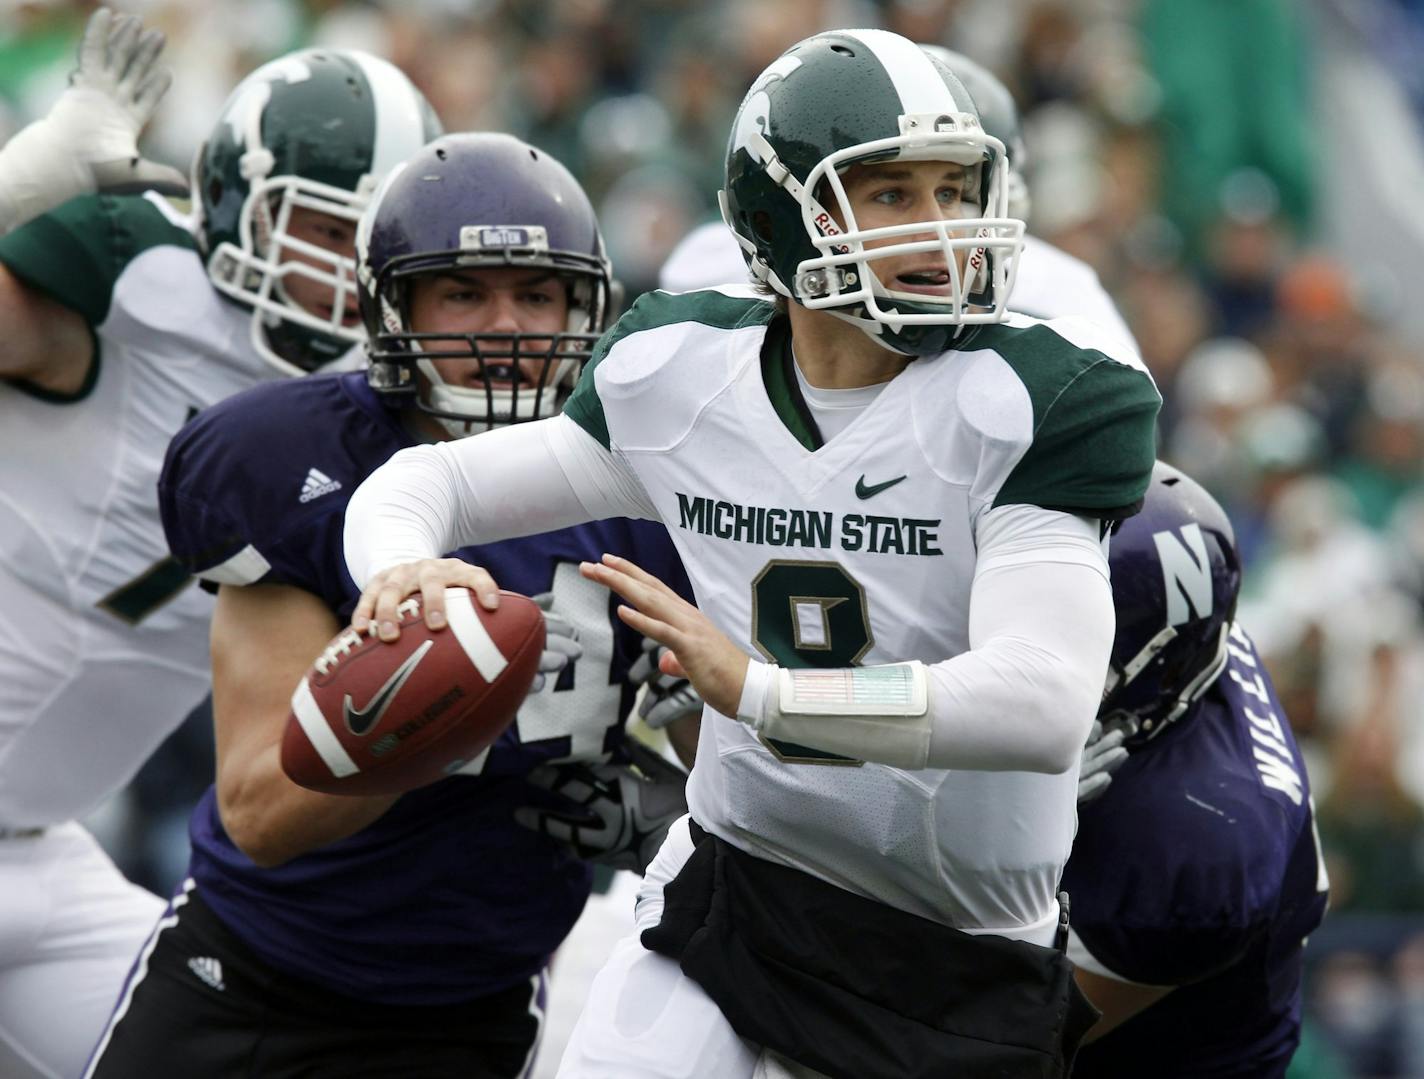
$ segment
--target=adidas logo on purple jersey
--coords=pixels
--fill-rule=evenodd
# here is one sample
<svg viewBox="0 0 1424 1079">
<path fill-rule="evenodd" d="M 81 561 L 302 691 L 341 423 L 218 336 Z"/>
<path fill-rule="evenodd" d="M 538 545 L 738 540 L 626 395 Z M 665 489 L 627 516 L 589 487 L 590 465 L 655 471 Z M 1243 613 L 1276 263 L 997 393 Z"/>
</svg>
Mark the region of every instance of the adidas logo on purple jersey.
<svg viewBox="0 0 1424 1079">
<path fill-rule="evenodd" d="M 304 481 L 299 499 L 301 503 L 306 503 L 331 492 L 341 489 L 342 485 L 339 481 L 334 480 L 319 470 L 313 467 L 309 471 Z"/>
</svg>

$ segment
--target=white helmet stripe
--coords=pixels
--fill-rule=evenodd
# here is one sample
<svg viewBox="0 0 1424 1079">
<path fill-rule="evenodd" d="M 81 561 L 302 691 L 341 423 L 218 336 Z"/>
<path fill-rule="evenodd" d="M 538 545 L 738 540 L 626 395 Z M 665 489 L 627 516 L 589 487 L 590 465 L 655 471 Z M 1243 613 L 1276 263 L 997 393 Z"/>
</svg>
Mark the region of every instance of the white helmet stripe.
<svg viewBox="0 0 1424 1079">
<path fill-rule="evenodd" d="M 857 29 L 843 32 L 863 42 L 873 52 L 892 81 L 900 99 L 902 115 L 969 111 L 969 102 L 957 102 L 942 77 L 929 58 L 917 44 L 897 34 L 883 30 Z"/>
<path fill-rule="evenodd" d="M 352 49 L 349 54 L 360 66 L 370 87 L 374 110 L 374 133 L 371 174 L 379 178 L 426 144 L 425 129 L 418 93 L 404 73 L 387 61 Z"/>
</svg>

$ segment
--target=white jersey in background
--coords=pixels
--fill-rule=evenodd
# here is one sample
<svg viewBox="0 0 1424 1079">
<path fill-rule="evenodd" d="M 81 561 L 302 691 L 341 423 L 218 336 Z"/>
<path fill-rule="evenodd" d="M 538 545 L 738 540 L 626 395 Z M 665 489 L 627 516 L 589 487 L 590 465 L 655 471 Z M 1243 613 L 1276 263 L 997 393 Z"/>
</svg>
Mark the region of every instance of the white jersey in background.
<svg viewBox="0 0 1424 1079">
<path fill-rule="evenodd" d="M 1090 265 L 1041 239 L 1027 234 L 1017 261 L 1017 273 L 1008 308 L 1041 319 L 1075 317 L 1088 319 L 1115 335 L 1132 350 L 1138 351 L 1135 338 Z M 729 284 L 745 284 L 749 277 L 746 263 L 732 231 L 721 221 L 711 221 L 691 231 L 672 251 L 660 272 L 659 287 L 668 292 L 687 292 Z"/>
<path fill-rule="evenodd" d="M 0 623 L 0 828 L 45 825 L 84 816 L 122 788 L 157 746 L 204 697 L 209 686 L 208 625 L 213 603 L 169 555 L 159 519 L 155 485 L 169 439 L 197 411 L 272 374 L 249 342 L 251 312 L 223 299 L 210 284 L 187 224 L 158 197 L 78 199 L 0 240 L 0 261 L 24 283 L 85 315 L 96 337 L 96 362 L 90 384 L 67 400 L 0 381 L 0 509 L 9 524 L 0 532 L 0 600 L 9 616 Z"/>
<path fill-rule="evenodd" d="M 75 822 L 123 788 L 150 754 L 208 692 L 210 596 L 198 590 L 168 553 L 158 514 L 156 483 L 168 441 L 193 413 L 274 373 L 250 345 L 251 312 L 222 299 L 209 282 L 186 221 L 156 197 L 80 197 L 0 238 L 0 263 L 25 285 L 83 315 L 95 338 L 95 360 L 88 383 L 72 396 L 57 396 L 17 382 L 0 381 L 0 679 L 0 1076 L 67 1079 L 80 1073 L 139 948 L 163 909 L 163 901 L 125 880 L 91 835 Z"/>
<path fill-rule="evenodd" d="M 1037 237 L 1026 234 L 1023 247 L 1017 258 L 1018 268 L 1009 303 L 1010 310 L 1043 319 L 1074 317 L 1090 320 L 1111 333 L 1135 353 L 1140 351 L 1134 336 L 1092 267 L 1088 263 Z"/>
</svg>

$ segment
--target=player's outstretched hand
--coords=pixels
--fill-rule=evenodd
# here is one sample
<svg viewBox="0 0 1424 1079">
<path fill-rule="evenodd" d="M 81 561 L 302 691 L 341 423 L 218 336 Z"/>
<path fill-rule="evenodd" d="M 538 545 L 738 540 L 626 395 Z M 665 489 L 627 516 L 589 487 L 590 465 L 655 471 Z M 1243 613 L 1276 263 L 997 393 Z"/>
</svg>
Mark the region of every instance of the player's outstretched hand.
<svg viewBox="0 0 1424 1079">
<path fill-rule="evenodd" d="M 498 586 L 486 570 L 458 559 L 438 558 L 404 563 L 374 574 L 366 585 L 352 615 L 351 624 L 358 631 L 364 631 L 374 622 L 379 639 L 389 642 L 399 638 L 399 605 L 407 596 L 420 593 L 425 624 L 432 630 L 443 629 L 447 623 L 444 594 L 445 587 L 464 586 L 475 592 L 482 607 L 491 611 L 498 608 Z"/>
<path fill-rule="evenodd" d="M 696 607 L 682 598 L 666 584 L 628 560 L 606 553 L 600 563 L 581 563 L 582 575 L 611 589 L 631 606 L 619 606 L 617 614 L 626 624 L 670 649 L 670 653 L 659 658 L 659 667 L 665 674 L 687 678 L 706 703 L 724 716 L 735 717 L 746 676 L 749 658 Z"/>
<path fill-rule="evenodd" d="M 624 744 L 630 763 L 547 765 L 532 771 L 527 778 L 531 784 L 549 793 L 543 804 L 521 807 L 515 811 L 516 822 L 568 846 L 578 857 L 642 874 L 661 846 L 671 824 L 687 812 L 685 792 L 686 774 L 649 748 L 630 738 Z"/>
<path fill-rule="evenodd" d="M 1101 720 L 1095 720 L 1083 754 L 1079 778 L 1077 800 L 1079 804 L 1087 803 L 1101 796 L 1111 784 L 1113 774 L 1128 758 L 1129 752 L 1122 744 L 1130 731 L 1116 724 L 1106 731 Z"/>
<path fill-rule="evenodd" d="M 671 656 L 670 649 L 653 639 L 644 637 L 643 652 L 630 668 L 628 674 L 629 681 L 645 687 L 638 705 L 638 715 L 650 729 L 662 729 L 681 719 L 701 716 L 704 702 L 684 674 L 664 671 L 660 664 L 664 655 Z"/>
<path fill-rule="evenodd" d="M 144 159 L 137 150 L 137 140 L 171 82 L 171 73 L 156 64 L 164 46 L 164 35 L 156 29 L 143 30 L 140 19 L 99 8 L 90 18 L 79 48 L 77 69 L 70 75 L 70 83 L 47 115 L 14 135 L 0 156 L 0 232 L 7 231 L 79 195 L 102 191 L 125 193 L 153 189 L 166 194 L 185 195 L 189 189 L 183 174 L 174 168 Z"/>
</svg>

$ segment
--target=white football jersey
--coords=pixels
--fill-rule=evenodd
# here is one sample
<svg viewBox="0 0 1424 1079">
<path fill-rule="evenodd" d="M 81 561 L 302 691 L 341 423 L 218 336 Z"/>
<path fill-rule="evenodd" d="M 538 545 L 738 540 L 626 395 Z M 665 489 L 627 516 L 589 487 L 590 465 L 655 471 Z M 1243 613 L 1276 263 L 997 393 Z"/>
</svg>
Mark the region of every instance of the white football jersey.
<svg viewBox="0 0 1424 1079">
<path fill-rule="evenodd" d="M 158 513 L 156 482 L 170 437 L 196 412 L 273 374 L 249 344 L 250 312 L 222 299 L 208 281 L 186 221 L 155 195 L 148 198 L 80 199 L 4 238 L 0 258 L 23 281 L 84 314 L 96 337 L 96 369 L 90 385 L 69 400 L 0 381 L 0 603 L 7 615 L 0 623 L 0 827 L 48 824 L 85 815 L 126 784 L 147 757 L 209 690 L 208 626 L 213 602 L 169 555 Z"/>
<path fill-rule="evenodd" d="M 748 288 L 681 294 L 649 293 L 610 331 L 564 411 L 633 471 L 679 548 L 702 609 L 743 649 L 790 667 L 841 667 L 914 659 L 933 664 L 966 651 L 977 520 L 995 506 L 1026 504 L 1106 519 L 1129 514 L 1141 498 L 1152 465 L 1158 393 L 1136 356 L 1088 322 L 1046 323 L 1024 317 L 967 331 L 962 349 L 909 364 L 845 430 L 823 446 L 796 393 L 784 318 Z M 1055 912 L 1054 894 L 1075 828 L 1075 773 L 911 771 L 835 758 L 805 747 L 765 742 L 744 724 L 708 712 L 688 798 L 695 820 L 735 845 L 903 909 L 963 928 L 1008 932 L 1040 923 Z"/>
<path fill-rule="evenodd" d="M 1017 269 L 1009 304 L 1011 310 L 1044 319 L 1075 317 L 1089 320 L 1115 335 L 1128 348 L 1139 351 L 1135 337 L 1100 281 L 1095 270 L 1087 263 L 1038 237 L 1026 234 L 1022 249 L 1017 258 Z"/>
</svg>

